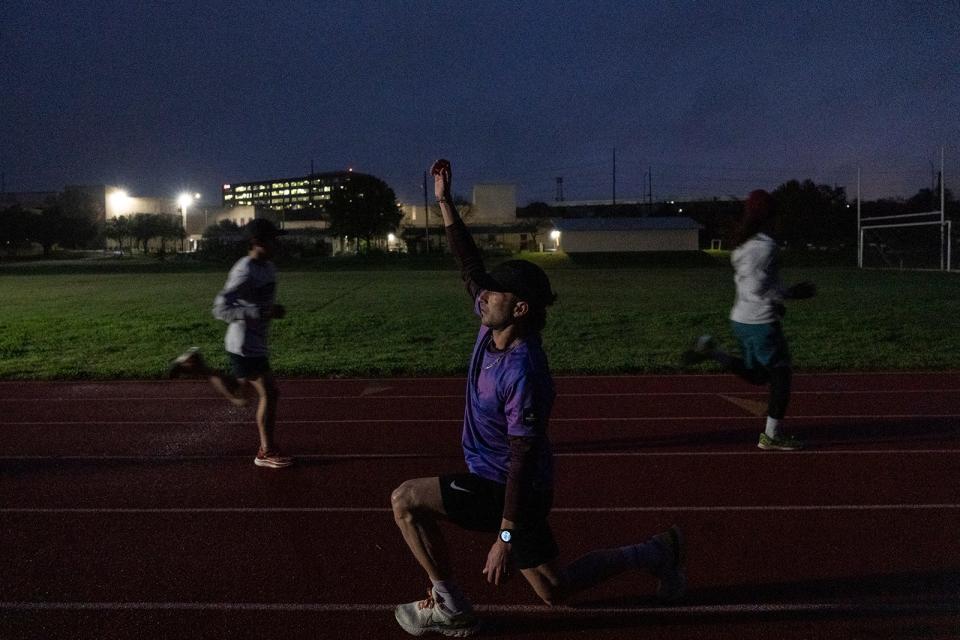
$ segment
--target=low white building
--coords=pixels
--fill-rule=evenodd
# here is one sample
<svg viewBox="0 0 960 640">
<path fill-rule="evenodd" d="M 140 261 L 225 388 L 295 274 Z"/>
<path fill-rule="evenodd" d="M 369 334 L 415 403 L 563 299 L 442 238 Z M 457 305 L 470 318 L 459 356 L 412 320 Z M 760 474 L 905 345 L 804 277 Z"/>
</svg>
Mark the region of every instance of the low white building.
<svg viewBox="0 0 960 640">
<path fill-rule="evenodd" d="M 601 218 L 573 218 L 552 220 L 545 235 L 549 239 L 545 245 L 545 250 L 561 250 L 567 254 L 586 253 L 606 253 L 672 251 L 699 251 L 699 231 L 702 226 L 689 217 L 681 216 L 671 217 Z"/>
<path fill-rule="evenodd" d="M 471 203 L 457 203 L 457 211 L 469 228 L 477 245 L 484 250 L 510 252 L 537 250 L 542 243 L 538 236 L 536 220 L 517 218 L 516 186 L 512 184 L 490 183 L 479 183 L 474 186 Z M 422 204 L 404 204 L 401 208 L 404 216 L 400 224 L 401 230 L 400 237 L 409 246 L 417 246 L 421 251 L 428 241 L 431 247 L 446 245 L 441 213 L 436 204 L 431 204 L 426 210 Z"/>
</svg>

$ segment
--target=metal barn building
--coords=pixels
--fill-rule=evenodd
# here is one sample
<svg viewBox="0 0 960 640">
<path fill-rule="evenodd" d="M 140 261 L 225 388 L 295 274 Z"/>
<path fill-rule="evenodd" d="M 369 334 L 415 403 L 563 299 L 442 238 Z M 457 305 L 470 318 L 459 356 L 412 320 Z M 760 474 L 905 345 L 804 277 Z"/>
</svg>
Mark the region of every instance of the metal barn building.
<svg viewBox="0 0 960 640">
<path fill-rule="evenodd" d="M 654 251 L 699 251 L 699 231 L 701 227 L 696 221 L 688 217 L 677 216 L 673 217 L 604 218 L 576 218 L 552 220 L 548 236 L 551 240 L 546 248 L 550 250 L 561 250 L 568 254 L 581 253 L 645 252 Z"/>
</svg>

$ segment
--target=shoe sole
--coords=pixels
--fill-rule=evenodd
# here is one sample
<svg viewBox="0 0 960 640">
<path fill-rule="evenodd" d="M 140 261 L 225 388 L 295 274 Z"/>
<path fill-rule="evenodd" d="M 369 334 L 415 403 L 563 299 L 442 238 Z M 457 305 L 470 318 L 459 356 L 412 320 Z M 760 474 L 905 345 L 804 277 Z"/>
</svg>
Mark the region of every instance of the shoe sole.
<svg viewBox="0 0 960 640">
<path fill-rule="evenodd" d="M 758 443 L 757 447 L 762 450 L 785 451 L 797 451 L 803 449 L 803 445 L 789 446 L 762 443 Z"/>
<path fill-rule="evenodd" d="M 476 634 L 480 627 L 479 621 L 475 621 L 472 625 L 458 628 L 454 627 L 441 627 L 437 626 L 425 627 L 414 627 L 404 624 L 399 617 L 399 612 L 395 611 L 395 618 L 403 630 L 409 634 L 415 636 L 422 636 L 428 633 L 435 633 L 451 637 L 467 637 Z"/>
<path fill-rule="evenodd" d="M 281 463 L 273 462 L 266 460 L 255 458 L 254 463 L 257 466 L 267 468 L 273 468 L 277 469 L 281 468 L 285 468 L 293 465 L 294 463 L 292 460 L 287 462 Z"/>
</svg>

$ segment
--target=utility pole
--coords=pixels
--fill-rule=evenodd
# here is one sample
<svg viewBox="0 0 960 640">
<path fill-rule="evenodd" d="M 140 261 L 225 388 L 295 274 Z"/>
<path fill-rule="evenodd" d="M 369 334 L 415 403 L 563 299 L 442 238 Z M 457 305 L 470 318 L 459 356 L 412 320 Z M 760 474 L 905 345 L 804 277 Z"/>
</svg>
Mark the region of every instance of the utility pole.
<svg viewBox="0 0 960 640">
<path fill-rule="evenodd" d="M 563 177 L 556 177 L 556 192 L 555 201 L 560 202 L 564 202 L 563 185 Z"/>
<path fill-rule="evenodd" d="M 652 166 L 648 168 L 648 175 L 647 173 L 648 181 L 648 215 L 652 216 L 653 211 L 652 208 Z"/>
<path fill-rule="evenodd" d="M 614 146 L 613 151 L 612 184 L 612 204 L 616 207 L 616 150 Z"/>
</svg>

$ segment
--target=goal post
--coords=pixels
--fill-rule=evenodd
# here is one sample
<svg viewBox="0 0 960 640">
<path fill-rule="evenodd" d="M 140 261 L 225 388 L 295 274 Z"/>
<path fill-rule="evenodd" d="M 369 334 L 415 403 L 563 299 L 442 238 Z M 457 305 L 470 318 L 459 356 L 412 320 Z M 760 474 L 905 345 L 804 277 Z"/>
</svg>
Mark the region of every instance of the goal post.
<svg viewBox="0 0 960 640">
<path fill-rule="evenodd" d="M 947 270 L 952 270 L 952 222 L 945 217 L 944 149 L 940 148 L 941 167 L 940 174 L 940 210 L 908 214 L 861 217 L 861 177 L 859 168 L 857 174 L 857 217 L 858 267 Z"/>
<path fill-rule="evenodd" d="M 904 216 L 886 216 L 864 219 L 868 224 L 861 224 L 858 241 L 858 263 L 860 268 L 950 270 L 952 258 L 952 225 L 950 220 L 940 221 L 938 211 L 924 214 L 908 214 Z M 897 222 L 890 221 L 904 218 L 911 221 Z M 916 220 L 923 216 L 927 216 L 927 220 Z M 881 220 L 885 222 L 877 224 L 872 223 Z"/>
</svg>

